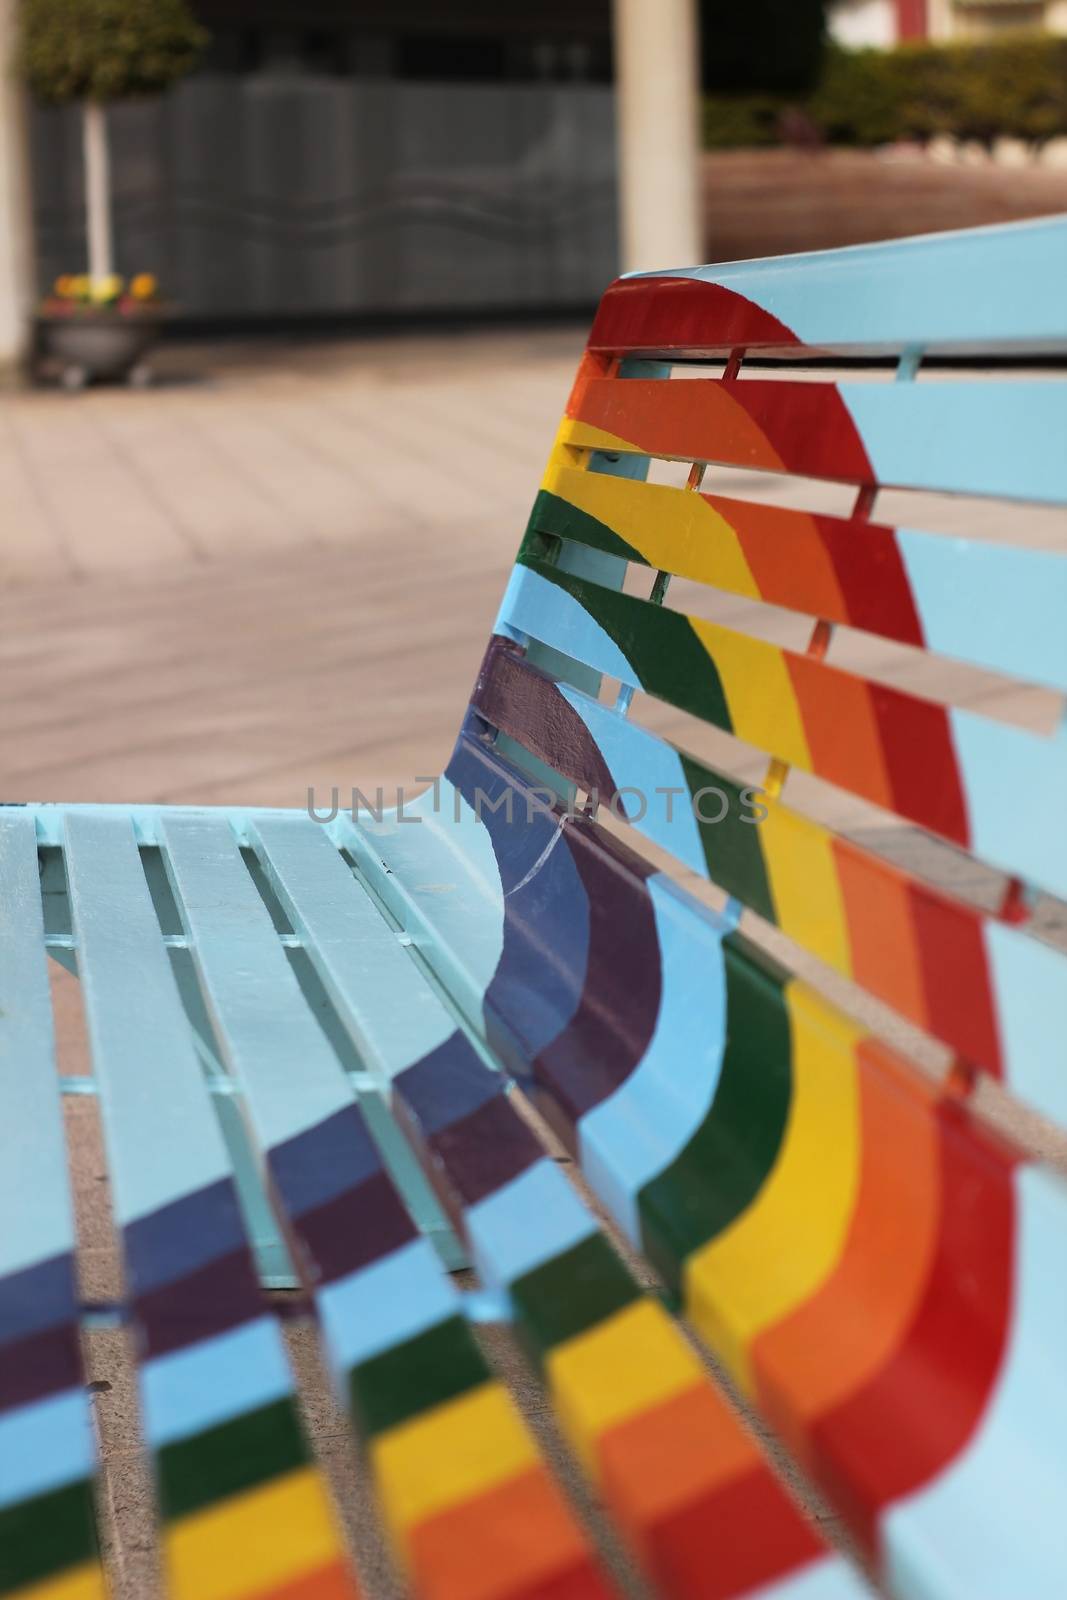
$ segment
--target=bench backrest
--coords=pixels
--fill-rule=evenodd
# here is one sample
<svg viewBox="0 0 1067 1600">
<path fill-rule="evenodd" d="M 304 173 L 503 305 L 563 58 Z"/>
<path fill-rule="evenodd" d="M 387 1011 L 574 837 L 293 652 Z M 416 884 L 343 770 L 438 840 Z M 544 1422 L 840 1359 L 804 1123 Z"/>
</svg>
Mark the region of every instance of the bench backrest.
<svg viewBox="0 0 1067 1600">
<path fill-rule="evenodd" d="M 597 1195 L 654 1265 L 695 1326 L 902 1590 L 927 1594 L 945 1569 L 966 1593 L 1045 1593 L 1065 1552 L 1057 1498 L 1067 1492 L 1067 1274 L 1067 1190 L 1003 1131 L 1024 1105 L 1067 1128 L 1067 953 L 1054 942 L 1067 896 L 1067 746 L 1060 698 L 1067 690 L 1067 541 L 1034 508 L 1067 502 L 1067 378 L 1034 359 L 1067 356 L 1067 220 L 1058 220 L 781 260 L 622 278 L 603 299 L 447 777 L 478 817 L 501 883 L 504 935 L 498 961 L 459 946 L 450 983 L 577 1154 Z M 876 500 L 885 489 L 925 492 L 905 527 L 888 525 Z M 926 529 L 953 494 L 957 534 L 974 518 L 976 539 Z M 724 892 L 714 910 L 688 891 L 701 881 Z M 1004 718 L 1046 717 L 1043 733 Z"/>
</svg>

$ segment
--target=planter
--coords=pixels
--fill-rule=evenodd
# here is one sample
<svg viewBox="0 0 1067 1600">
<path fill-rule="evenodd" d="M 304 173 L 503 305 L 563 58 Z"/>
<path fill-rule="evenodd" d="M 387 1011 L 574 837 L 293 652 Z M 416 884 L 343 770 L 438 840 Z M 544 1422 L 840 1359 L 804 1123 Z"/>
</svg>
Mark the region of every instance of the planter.
<svg viewBox="0 0 1067 1600">
<path fill-rule="evenodd" d="M 159 339 L 163 319 L 157 316 L 101 316 L 42 317 L 38 319 L 39 352 L 42 360 L 59 369 L 60 380 L 65 388 L 76 392 L 95 379 L 123 380 L 139 386 L 147 384 L 152 376 L 146 357 Z"/>
</svg>

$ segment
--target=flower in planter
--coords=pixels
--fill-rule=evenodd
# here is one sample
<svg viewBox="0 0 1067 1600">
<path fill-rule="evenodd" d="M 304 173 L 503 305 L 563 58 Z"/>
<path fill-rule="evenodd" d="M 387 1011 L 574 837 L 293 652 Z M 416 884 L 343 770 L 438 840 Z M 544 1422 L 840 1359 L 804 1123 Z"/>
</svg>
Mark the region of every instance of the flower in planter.
<svg viewBox="0 0 1067 1600">
<path fill-rule="evenodd" d="M 157 300 L 159 292 L 159 286 L 156 277 L 150 273 L 140 273 L 131 280 L 129 287 L 130 294 L 134 300 L 143 303 Z"/>
</svg>

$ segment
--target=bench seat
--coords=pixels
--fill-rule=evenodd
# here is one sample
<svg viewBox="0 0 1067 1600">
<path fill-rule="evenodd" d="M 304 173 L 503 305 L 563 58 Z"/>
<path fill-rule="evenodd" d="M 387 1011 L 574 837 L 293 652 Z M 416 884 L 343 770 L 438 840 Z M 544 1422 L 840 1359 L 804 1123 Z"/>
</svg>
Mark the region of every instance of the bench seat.
<svg viewBox="0 0 1067 1600">
<path fill-rule="evenodd" d="M 374 1562 L 337 1520 L 318 1432 L 305 1426 L 285 1322 L 310 1313 L 405 1592 L 432 1600 L 580 1600 L 650 1592 L 676 1600 L 851 1600 L 879 1588 L 908 1600 L 1059 1600 L 1067 1573 L 1067 1060 L 1063 733 L 1015 725 L 950 684 L 942 698 L 835 656 L 840 629 L 1062 698 L 1067 691 L 1067 544 L 1037 551 L 1010 534 L 980 543 L 879 521 L 875 496 L 888 487 L 1049 504 L 1067 501 L 1067 381 L 1032 361 L 1067 354 L 1065 221 L 806 258 L 623 279 L 606 294 L 446 773 L 399 813 L 33 804 L 0 808 L 0 1588 L 25 1600 L 94 1600 L 108 1592 L 94 1525 L 94 1458 L 80 1334 L 108 1317 L 134 1334 L 143 1439 L 153 1465 L 166 1592 L 179 1600 L 309 1600 L 378 1592 Z M 110 1308 L 82 1296 L 62 1106 L 80 1095 L 99 1109 L 126 1294 Z M 58 1070 L 48 957 L 79 977 L 90 1067 Z M 994 886 L 984 898 L 873 845 L 908 830 Z M 850 513 L 804 510 L 800 478 L 854 489 Z M 685 583 L 766 611 L 766 630 L 750 634 Z M 841 827 L 811 799 L 821 793 L 863 806 L 866 828 Z M 500 1357 L 499 1328 L 515 1335 L 538 1399 Z M 786 503 L 756 497 L 754 472 L 785 486 Z M 781 642 L 793 616 L 811 628 L 806 646 Z M 955 367 L 923 381 L 929 351 Z M 720 468 L 731 494 L 704 492 Z"/>
</svg>

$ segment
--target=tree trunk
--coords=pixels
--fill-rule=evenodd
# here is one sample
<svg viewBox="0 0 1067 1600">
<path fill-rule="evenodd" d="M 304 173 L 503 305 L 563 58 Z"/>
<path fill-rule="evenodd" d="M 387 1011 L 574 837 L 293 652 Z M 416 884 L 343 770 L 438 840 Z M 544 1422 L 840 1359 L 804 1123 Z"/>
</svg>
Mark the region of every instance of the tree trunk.
<svg viewBox="0 0 1067 1600">
<path fill-rule="evenodd" d="M 111 212 L 110 167 L 105 107 L 99 101 L 85 100 L 83 108 L 83 134 L 87 231 L 88 237 L 88 267 L 90 276 L 93 280 L 110 276 L 114 270 Z"/>
</svg>

